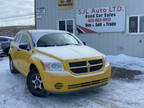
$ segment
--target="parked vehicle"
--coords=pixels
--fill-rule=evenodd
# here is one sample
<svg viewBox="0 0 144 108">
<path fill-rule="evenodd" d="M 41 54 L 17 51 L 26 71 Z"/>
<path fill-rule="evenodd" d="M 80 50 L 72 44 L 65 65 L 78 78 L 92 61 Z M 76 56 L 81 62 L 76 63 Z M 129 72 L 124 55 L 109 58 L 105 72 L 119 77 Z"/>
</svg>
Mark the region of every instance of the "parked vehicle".
<svg viewBox="0 0 144 108">
<path fill-rule="evenodd" d="M 4 36 L 0 36 L 0 47 L 1 53 L 3 53 L 8 54 L 8 53 L 10 46 L 11 41 L 13 41 L 13 38 L 12 37 Z"/>
<path fill-rule="evenodd" d="M 25 76 L 27 77 L 27 86 L 30 92 L 35 96 L 41 96 L 39 97 L 46 96 L 48 92 L 49 93 L 60 93 L 71 92 L 84 89 L 107 84 L 109 82 L 111 73 L 111 66 L 106 60 L 104 55 L 96 50 L 85 45 L 84 45 L 82 41 L 80 40 L 74 35 L 70 33 L 65 31 L 45 30 L 24 30 L 17 33 L 17 34 L 14 40 L 11 44 L 9 53 L 10 67 L 11 73 L 16 73 L 20 72 L 21 73 Z"/>
</svg>

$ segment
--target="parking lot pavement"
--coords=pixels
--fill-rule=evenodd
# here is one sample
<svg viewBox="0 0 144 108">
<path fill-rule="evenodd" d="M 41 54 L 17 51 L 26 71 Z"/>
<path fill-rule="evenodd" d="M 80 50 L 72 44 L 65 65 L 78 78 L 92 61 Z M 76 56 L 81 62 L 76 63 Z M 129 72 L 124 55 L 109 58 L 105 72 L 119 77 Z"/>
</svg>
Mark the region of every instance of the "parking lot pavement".
<svg viewBox="0 0 144 108">
<path fill-rule="evenodd" d="M 56 94 L 51 95 L 45 98 L 41 98 L 35 97 L 30 94 L 26 88 L 25 82 L 26 78 L 19 74 L 14 75 L 10 73 L 8 63 L 8 57 L 4 57 L 0 62 L 0 94 L 0 108 L 143 108 L 144 104 L 144 76 L 140 76 L 135 79 L 131 80 L 127 79 L 112 79 L 108 85 L 98 88 L 96 88 L 78 93 L 60 95 Z"/>
</svg>

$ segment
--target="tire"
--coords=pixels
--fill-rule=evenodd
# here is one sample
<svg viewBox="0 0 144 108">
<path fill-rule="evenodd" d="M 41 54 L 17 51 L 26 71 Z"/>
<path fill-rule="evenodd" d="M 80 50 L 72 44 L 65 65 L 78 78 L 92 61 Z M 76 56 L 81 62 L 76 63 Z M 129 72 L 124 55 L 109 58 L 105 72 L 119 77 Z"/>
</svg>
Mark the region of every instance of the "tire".
<svg viewBox="0 0 144 108">
<path fill-rule="evenodd" d="M 4 51 L 4 52 L 8 57 L 9 48 L 6 48 Z"/>
<path fill-rule="evenodd" d="M 39 73 L 37 69 L 35 68 L 33 68 L 30 72 L 27 77 L 27 87 L 31 94 L 38 97 L 46 97 L 48 95 L 45 89 L 44 89 L 42 81 Z"/>
<path fill-rule="evenodd" d="M 15 68 L 13 62 L 11 58 L 9 58 L 9 63 L 10 71 L 12 74 L 16 74 L 19 73 Z"/>
</svg>

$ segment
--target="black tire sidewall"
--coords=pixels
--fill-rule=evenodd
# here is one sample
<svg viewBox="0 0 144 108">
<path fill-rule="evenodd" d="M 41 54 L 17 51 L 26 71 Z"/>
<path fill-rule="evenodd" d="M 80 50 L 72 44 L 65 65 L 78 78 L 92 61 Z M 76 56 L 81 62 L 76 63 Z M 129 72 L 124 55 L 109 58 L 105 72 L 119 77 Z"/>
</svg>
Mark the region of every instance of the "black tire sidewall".
<svg viewBox="0 0 144 108">
<path fill-rule="evenodd" d="M 43 88 L 44 89 L 40 92 L 38 92 L 32 87 L 32 83 L 31 79 L 34 74 L 39 74 L 38 70 L 35 68 L 31 69 L 31 70 L 27 77 L 27 87 L 31 93 L 32 95 L 40 97 L 46 97 L 47 95 L 47 93 L 45 89 Z"/>
<path fill-rule="evenodd" d="M 13 62 L 11 58 L 9 58 L 9 65 L 11 73 L 15 74 L 18 73 L 19 73 L 15 68 Z"/>
<path fill-rule="evenodd" d="M 4 51 L 5 54 L 8 55 L 9 49 L 10 48 L 6 48 Z"/>
</svg>

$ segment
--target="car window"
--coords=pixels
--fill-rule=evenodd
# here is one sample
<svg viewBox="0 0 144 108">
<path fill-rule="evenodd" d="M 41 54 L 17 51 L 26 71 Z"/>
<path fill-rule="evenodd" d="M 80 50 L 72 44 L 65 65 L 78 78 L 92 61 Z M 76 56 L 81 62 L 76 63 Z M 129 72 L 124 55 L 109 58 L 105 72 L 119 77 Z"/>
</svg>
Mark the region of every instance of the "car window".
<svg viewBox="0 0 144 108">
<path fill-rule="evenodd" d="M 8 41 L 8 39 L 1 37 L 0 38 L 0 42 L 7 41 Z"/>
<path fill-rule="evenodd" d="M 20 44 L 27 44 L 28 45 L 28 49 L 32 48 L 30 46 L 30 44 L 29 39 L 27 35 L 26 34 L 22 34 L 22 35 L 21 39 Z"/>
<path fill-rule="evenodd" d="M 15 42 L 19 42 L 20 41 L 21 33 L 20 33 L 18 34 L 17 34 L 14 40 Z"/>
<path fill-rule="evenodd" d="M 13 39 L 9 39 L 9 41 L 13 41 Z"/>
</svg>

